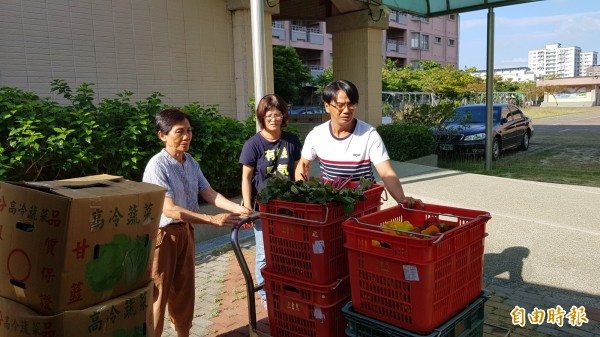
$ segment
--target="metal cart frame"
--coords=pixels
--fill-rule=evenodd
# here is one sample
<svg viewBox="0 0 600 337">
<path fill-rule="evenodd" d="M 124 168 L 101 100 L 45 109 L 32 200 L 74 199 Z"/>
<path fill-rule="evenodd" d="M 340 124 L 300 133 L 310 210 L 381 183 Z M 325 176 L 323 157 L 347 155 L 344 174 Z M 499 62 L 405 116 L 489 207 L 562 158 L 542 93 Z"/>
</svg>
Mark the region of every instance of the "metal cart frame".
<svg viewBox="0 0 600 337">
<path fill-rule="evenodd" d="M 235 255 L 242 272 L 246 285 L 249 324 L 249 337 L 269 337 L 270 335 L 257 330 L 256 306 L 254 293 L 262 289 L 264 285 L 255 285 L 253 278 L 243 254 L 239 241 L 239 232 L 242 226 L 247 223 L 250 223 L 259 218 L 259 212 L 248 217 L 242 218 L 237 224 L 233 226 L 231 234 L 231 244 Z"/>
</svg>

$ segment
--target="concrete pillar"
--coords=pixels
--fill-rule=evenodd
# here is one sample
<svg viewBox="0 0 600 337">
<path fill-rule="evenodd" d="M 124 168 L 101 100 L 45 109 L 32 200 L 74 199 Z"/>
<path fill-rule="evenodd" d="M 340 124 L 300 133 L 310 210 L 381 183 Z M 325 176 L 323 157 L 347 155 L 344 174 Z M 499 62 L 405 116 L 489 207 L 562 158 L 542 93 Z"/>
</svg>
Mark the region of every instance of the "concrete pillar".
<svg viewBox="0 0 600 337">
<path fill-rule="evenodd" d="M 227 0 L 227 10 L 231 11 L 232 19 L 232 25 L 233 43 L 232 52 L 234 56 L 235 96 L 231 98 L 236 100 L 237 120 L 244 121 L 251 115 L 255 113 L 249 109 L 249 103 L 251 99 L 254 100 L 254 78 L 252 44 L 251 28 L 250 5 L 249 0 Z M 272 14 L 279 12 L 279 6 L 265 8 L 265 31 L 266 67 L 267 77 L 266 81 L 267 93 L 274 93 L 272 49 L 272 39 L 271 35 L 272 27 Z M 195 230 L 195 239 L 196 243 L 218 238 L 231 232 L 229 228 L 218 227 L 207 225 L 198 224 L 194 226 Z M 223 211 L 208 204 L 201 204 L 201 213 L 212 214 L 217 214 Z M 237 202 L 241 202 L 241 197 L 237 197 L 230 200 Z"/>
<path fill-rule="evenodd" d="M 369 9 L 358 11 L 331 17 L 326 20 L 327 32 L 332 34 L 333 73 L 335 79 L 344 79 L 353 82 L 359 90 L 359 102 L 356 117 L 374 126 L 381 125 L 382 107 L 382 100 L 381 96 L 382 86 L 382 74 L 383 59 L 381 51 L 383 38 L 382 30 L 387 30 L 389 22 L 388 18 L 383 12 L 381 16 L 379 10 L 373 12 L 375 20 L 371 17 Z"/>
<path fill-rule="evenodd" d="M 234 57 L 235 88 L 237 119 L 243 121 L 255 112 L 249 109 L 250 100 L 258 101 L 261 97 L 254 97 L 254 77 L 252 43 L 252 32 L 249 0 L 227 0 L 227 9 L 232 12 L 233 53 Z M 279 5 L 273 7 L 265 6 L 264 24 L 266 67 L 266 93 L 274 93 L 273 67 L 272 46 L 272 15 L 279 13 Z"/>
</svg>

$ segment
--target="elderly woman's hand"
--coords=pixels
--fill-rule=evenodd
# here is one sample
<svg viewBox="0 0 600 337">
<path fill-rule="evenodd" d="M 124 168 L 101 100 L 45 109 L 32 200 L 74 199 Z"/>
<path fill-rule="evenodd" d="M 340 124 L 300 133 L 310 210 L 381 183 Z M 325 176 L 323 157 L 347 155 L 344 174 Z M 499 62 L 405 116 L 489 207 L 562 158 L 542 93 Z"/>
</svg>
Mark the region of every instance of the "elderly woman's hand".
<svg viewBox="0 0 600 337">
<path fill-rule="evenodd" d="M 419 199 L 418 199 L 411 197 L 404 197 L 397 202 L 400 204 L 402 204 L 409 208 L 413 208 L 416 204 L 420 204 L 422 206 L 425 204 Z"/>
<path fill-rule="evenodd" d="M 252 213 L 253 215 L 253 210 L 250 209 L 242 205 L 241 205 L 236 209 L 236 213 L 240 214 L 242 216 L 250 216 Z"/>
<path fill-rule="evenodd" d="M 212 215 L 211 218 L 211 223 L 218 226 L 223 227 L 232 227 L 239 222 L 241 218 L 240 214 L 234 213 L 222 213 L 220 214 Z"/>
</svg>

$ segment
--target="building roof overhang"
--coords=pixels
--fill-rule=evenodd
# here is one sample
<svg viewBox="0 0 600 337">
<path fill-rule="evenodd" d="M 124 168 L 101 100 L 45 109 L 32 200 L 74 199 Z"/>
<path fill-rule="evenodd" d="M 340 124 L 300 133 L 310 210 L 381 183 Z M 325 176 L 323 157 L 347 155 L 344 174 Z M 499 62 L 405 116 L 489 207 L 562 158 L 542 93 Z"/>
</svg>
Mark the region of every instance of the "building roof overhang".
<svg viewBox="0 0 600 337">
<path fill-rule="evenodd" d="M 372 10 L 378 8 L 382 12 L 389 10 L 404 12 L 424 17 L 432 17 L 465 12 L 519 4 L 540 1 L 544 0 L 280 0 L 277 2 L 273 0 L 267 0 L 267 4 L 271 5 L 274 3 L 279 5 L 279 13 L 274 15 L 274 18 L 278 20 L 317 20 L 321 21 L 334 15 L 342 14 L 368 8 Z"/>
<path fill-rule="evenodd" d="M 531 2 L 539 1 L 541 0 L 379 0 L 368 0 L 368 2 L 379 2 L 383 5 L 394 10 L 403 11 L 426 17 L 430 17 L 485 9 Z"/>
<path fill-rule="evenodd" d="M 536 81 L 536 87 L 555 86 L 596 86 L 600 85 L 600 78 L 597 76 L 587 76 L 585 77 L 561 78 L 545 80 Z"/>
</svg>

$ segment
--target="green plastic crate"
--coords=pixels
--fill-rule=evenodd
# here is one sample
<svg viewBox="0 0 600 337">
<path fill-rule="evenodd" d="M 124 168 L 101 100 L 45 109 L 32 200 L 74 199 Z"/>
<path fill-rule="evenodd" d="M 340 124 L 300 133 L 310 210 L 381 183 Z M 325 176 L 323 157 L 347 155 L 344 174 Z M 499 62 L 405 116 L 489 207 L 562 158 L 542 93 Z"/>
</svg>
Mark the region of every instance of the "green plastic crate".
<svg viewBox="0 0 600 337">
<path fill-rule="evenodd" d="M 348 303 L 341 309 L 348 322 L 346 331 L 346 335 L 350 337 L 483 337 L 484 313 L 485 303 L 489 296 L 489 291 L 483 290 L 481 295 L 471 304 L 439 327 L 433 330 L 430 334 L 424 335 L 418 334 L 395 326 L 369 317 L 358 313 L 353 310 L 352 302 Z"/>
</svg>

